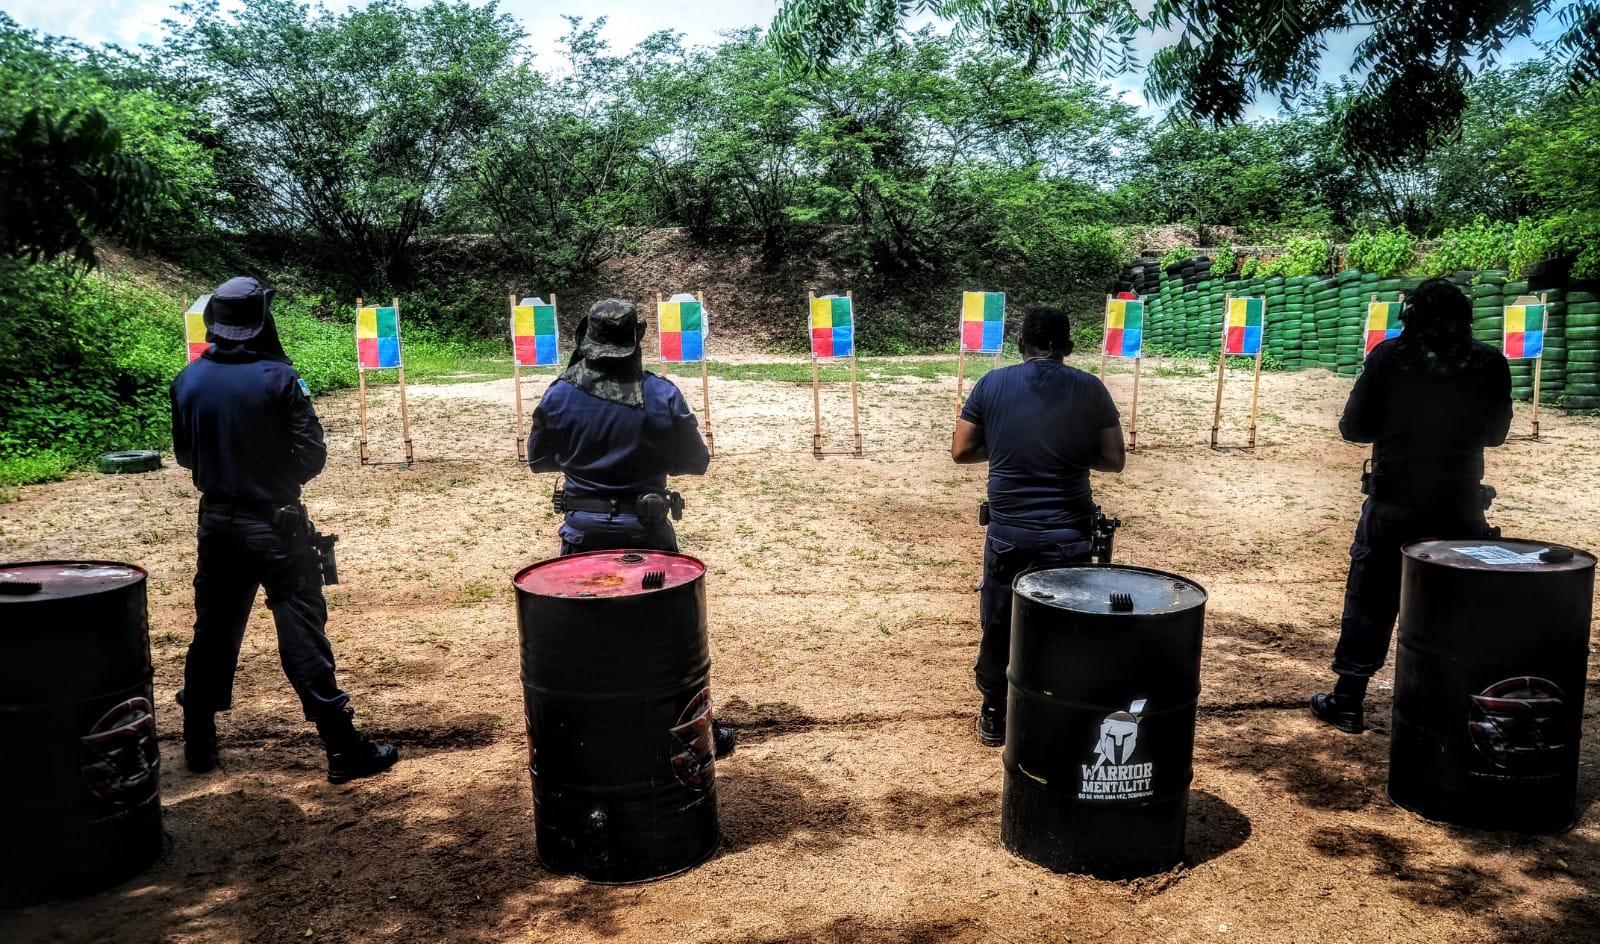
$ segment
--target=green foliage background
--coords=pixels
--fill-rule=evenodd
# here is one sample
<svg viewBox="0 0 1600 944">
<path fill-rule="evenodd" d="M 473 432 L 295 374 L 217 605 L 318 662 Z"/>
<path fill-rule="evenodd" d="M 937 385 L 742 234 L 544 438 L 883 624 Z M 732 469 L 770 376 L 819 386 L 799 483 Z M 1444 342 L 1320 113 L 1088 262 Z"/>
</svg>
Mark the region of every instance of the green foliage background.
<svg viewBox="0 0 1600 944">
<path fill-rule="evenodd" d="M 1341 243 L 1345 264 L 1391 276 L 1519 267 L 1554 256 L 1574 260 L 1574 276 L 1600 277 L 1600 93 L 1569 85 L 1562 62 L 1521 64 L 1469 77 L 1454 127 L 1407 145 L 1405 160 L 1377 159 L 1365 145 L 1373 97 L 1354 83 L 1300 89 L 1293 108 L 1273 118 L 1214 127 L 1178 117 L 1152 120 L 1102 86 L 1045 67 L 1034 53 L 919 31 L 867 36 L 835 51 L 828 69 L 798 69 L 756 28 L 692 49 L 665 32 L 622 51 L 605 43 L 602 20 L 571 19 L 559 68 L 537 68 L 520 25 L 491 3 L 383 0 L 340 12 L 269 0 L 226 12 L 213 0 L 180 6 L 163 43 L 134 52 L 32 34 L 0 13 L 0 439 L 0 484 L 51 476 L 101 450 L 166 444 L 166 385 L 183 363 L 177 300 L 135 281 L 84 273 L 95 245 L 139 243 L 199 284 L 250 271 L 279 286 L 279 327 L 314 392 L 354 383 L 347 321 L 355 296 L 406 298 L 409 362 L 447 371 L 503 354 L 500 311 L 507 283 L 551 285 L 567 296 L 604 292 L 606 262 L 634 252 L 649 228 L 678 227 L 696 247 L 750 246 L 767 272 L 813 258 L 878 300 L 860 326 L 863 353 L 895 354 L 948 348 L 947 299 L 973 284 L 1005 289 L 1016 304 L 1076 302 L 1083 345 L 1096 344 L 1098 300 L 1146 227 L 1183 223 L 1203 246 L 1277 245 L 1283 253 L 1243 260 L 1244 276 L 1310 276 L 1331 272 Z M 1235 255 L 1219 251 L 1213 275 L 1230 276 Z M 50 133 L 92 158 L 64 158 Z"/>
</svg>

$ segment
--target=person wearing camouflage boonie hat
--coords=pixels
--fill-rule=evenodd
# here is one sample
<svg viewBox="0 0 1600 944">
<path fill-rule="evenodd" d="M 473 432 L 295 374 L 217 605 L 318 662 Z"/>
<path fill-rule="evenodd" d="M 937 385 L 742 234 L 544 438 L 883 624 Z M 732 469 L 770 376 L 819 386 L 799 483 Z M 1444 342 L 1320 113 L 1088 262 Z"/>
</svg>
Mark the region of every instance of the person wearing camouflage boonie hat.
<svg viewBox="0 0 1600 944">
<path fill-rule="evenodd" d="M 574 351 L 564 372 L 545 392 L 533 414 L 526 452 L 532 472 L 562 472 L 565 481 L 557 486 L 556 501 L 565 516 L 559 528 L 562 555 L 599 550 L 650 549 L 676 552 L 679 548 L 672 520 L 681 516 L 682 497 L 667 488 L 668 475 L 703 474 L 709 466 L 709 452 L 694 415 L 678 388 L 668 379 L 643 370 L 641 344 L 646 329 L 632 302 L 609 298 L 594 304 L 576 326 Z M 728 727 L 713 723 L 715 754 L 720 757 L 733 749 L 734 735 Z"/>
<path fill-rule="evenodd" d="M 574 352 L 561 378 L 581 390 L 600 399 L 637 408 L 644 406 L 642 355 L 640 344 L 645 330 L 643 322 L 638 319 L 636 307 L 627 300 L 607 299 L 593 305 L 577 326 Z"/>
</svg>

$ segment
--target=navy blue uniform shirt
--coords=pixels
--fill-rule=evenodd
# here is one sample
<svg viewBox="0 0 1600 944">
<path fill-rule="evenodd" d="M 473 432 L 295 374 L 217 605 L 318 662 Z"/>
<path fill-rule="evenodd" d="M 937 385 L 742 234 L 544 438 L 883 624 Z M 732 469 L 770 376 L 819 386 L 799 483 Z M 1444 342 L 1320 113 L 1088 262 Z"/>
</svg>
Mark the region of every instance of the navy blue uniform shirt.
<svg viewBox="0 0 1600 944">
<path fill-rule="evenodd" d="M 992 522 L 1035 528 L 1089 519 L 1093 510 L 1088 468 L 1099 452 L 1102 431 L 1119 425 L 1119 414 L 1108 390 L 1096 376 L 1043 357 L 988 372 L 978 380 L 960 414 L 962 419 L 981 427 L 989 464 L 988 497 Z"/>
<path fill-rule="evenodd" d="M 698 431 L 698 423 L 678 388 L 669 381 L 646 371 L 643 381 L 644 404 L 641 409 L 597 398 L 560 379 L 550 385 L 534 411 L 526 452 L 533 472 L 564 472 L 567 492 L 574 497 L 615 498 L 630 501 L 643 492 L 664 492 L 668 475 L 703 474 L 709 466 L 709 452 Z"/>
<path fill-rule="evenodd" d="M 1383 341 L 1370 352 L 1352 390 L 1339 425 L 1342 437 L 1351 442 L 1373 443 L 1374 466 L 1386 476 L 1413 480 L 1482 479 L 1484 448 L 1504 443 L 1512 416 L 1510 372 L 1505 356 L 1490 346 L 1474 340 L 1464 367 L 1452 374 L 1402 369 L 1398 338 Z"/>
<path fill-rule="evenodd" d="M 178 374 L 170 388 L 174 450 L 178 464 L 192 470 L 195 485 L 206 497 L 242 504 L 288 503 L 299 499 L 302 485 L 322 471 L 327 456 L 323 429 L 292 365 L 236 348 L 214 346 Z"/>
</svg>

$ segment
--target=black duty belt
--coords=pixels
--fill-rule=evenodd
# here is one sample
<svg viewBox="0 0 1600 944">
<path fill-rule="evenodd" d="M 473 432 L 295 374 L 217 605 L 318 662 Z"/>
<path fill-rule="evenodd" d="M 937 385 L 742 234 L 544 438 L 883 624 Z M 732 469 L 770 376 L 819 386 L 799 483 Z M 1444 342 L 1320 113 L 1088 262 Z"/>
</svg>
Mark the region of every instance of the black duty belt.
<svg viewBox="0 0 1600 944">
<path fill-rule="evenodd" d="M 634 501 L 612 500 L 597 498 L 578 498 L 566 497 L 563 501 L 563 510 L 568 511 L 578 511 L 594 513 L 637 515 L 636 505 Z"/>
<path fill-rule="evenodd" d="M 1375 500 L 1397 502 L 1418 507 L 1435 508 L 1458 507 L 1487 510 L 1496 494 L 1492 486 L 1481 484 L 1475 480 L 1459 479 L 1434 480 L 1401 478 L 1373 472 L 1362 476 L 1362 492 Z"/>
<path fill-rule="evenodd" d="M 201 511 L 220 515 L 255 518 L 264 521 L 271 521 L 275 508 L 295 502 L 245 502 L 202 496 L 199 506 Z"/>
<path fill-rule="evenodd" d="M 621 515 L 632 516 L 647 524 L 652 524 L 665 520 L 669 515 L 674 520 L 681 520 L 684 503 L 681 495 L 674 491 L 641 494 L 632 499 L 617 498 L 577 497 L 567 495 L 563 486 L 557 486 L 552 496 L 554 509 L 559 513 L 578 512 L 604 514 L 614 517 Z"/>
</svg>

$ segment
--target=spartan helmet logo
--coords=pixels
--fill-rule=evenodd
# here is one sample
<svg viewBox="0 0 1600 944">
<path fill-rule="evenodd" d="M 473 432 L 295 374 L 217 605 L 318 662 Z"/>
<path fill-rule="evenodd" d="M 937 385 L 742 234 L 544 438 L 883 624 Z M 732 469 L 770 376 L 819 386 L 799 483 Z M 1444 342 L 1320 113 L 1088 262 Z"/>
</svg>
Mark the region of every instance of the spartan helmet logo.
<svg viewBox="0 0 1600 944">
<path fill-rule="evenodd" d="M 1139 699 L 1132 702 L 1128 711 L 1118 711 L 1110 714 L 1101 722 L 1099 739 L 1095 747 L 1097 758 L 1094 766 L 1096 770 L 1108 762 L 1118 765 L 1126 764 L 1132 757 L 1137 744 L 1140 717 L 1146 703 L 1146 699 Z"/>
<path fill-rule="evenodd" d="M 108 710 L 80 740 L 84 750 L 82 769 L 89 790 L 103 800 L 121 806 L 137 805 L 155 796 L 158 784 L 159 750 L 155 737 L 153 706 L 148 699 L 136 696 Z"/>
<path fill-rule="evenodd" d="M 1562 691 L 1551 680 L 1535 677 L 1516 677 L 1493 684 L 1477 695 L 1470 696 L 1472 704 L 1468 717 L 1468 729 L 1473 745 L 1497 767 L 1523 774 L 1554 770 L 1559 764 L 1560 754 L 1568 745 L 1565 702 Z"/>
<path fill-rule="evenodd" d="M 670 758 L 675 777 L 687 787 L 697 790 L 707 789 L 713 775 L 714 745 L 712 726 L 712 702 L 710 690 L 707 686 L 694 696 L 681 712 L 677 722 L 669 731 L 679 744 L 679 749 Z"/>
</svg>

